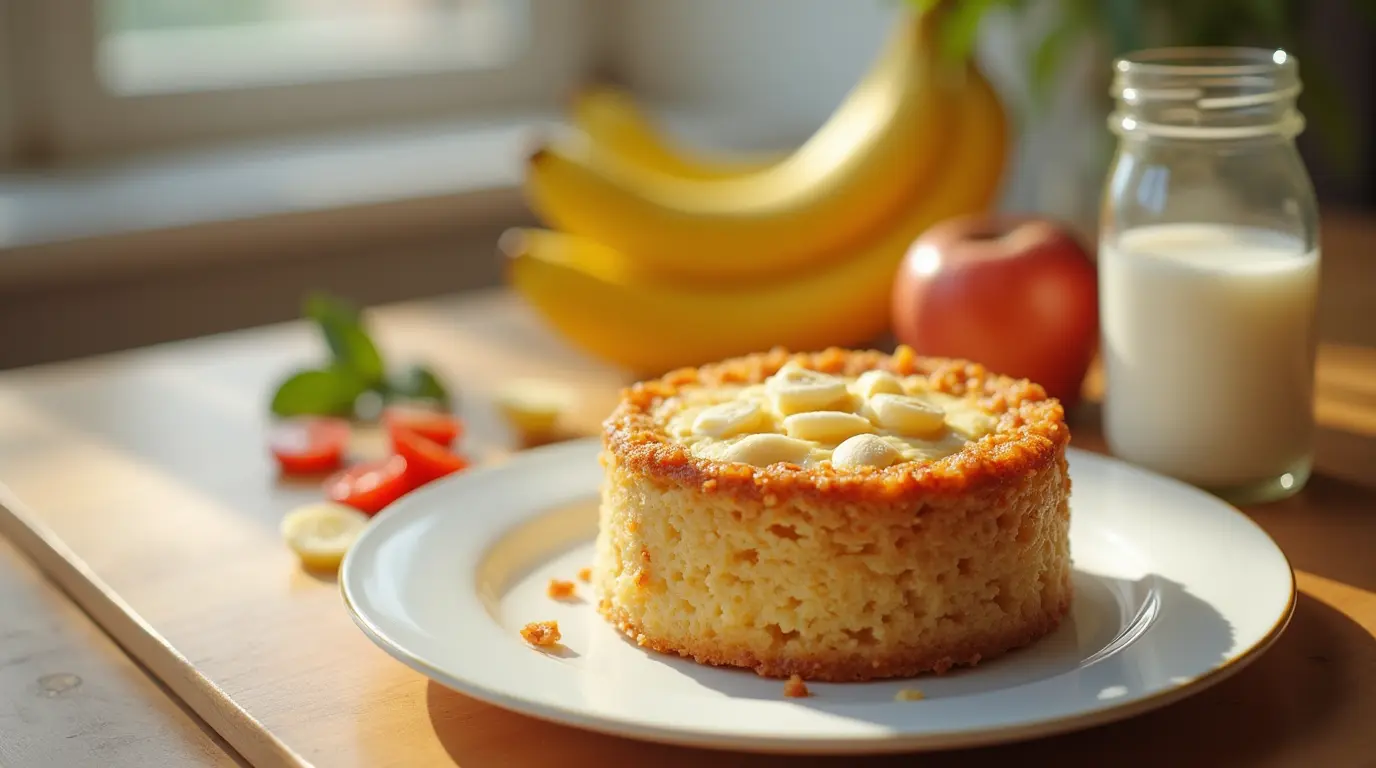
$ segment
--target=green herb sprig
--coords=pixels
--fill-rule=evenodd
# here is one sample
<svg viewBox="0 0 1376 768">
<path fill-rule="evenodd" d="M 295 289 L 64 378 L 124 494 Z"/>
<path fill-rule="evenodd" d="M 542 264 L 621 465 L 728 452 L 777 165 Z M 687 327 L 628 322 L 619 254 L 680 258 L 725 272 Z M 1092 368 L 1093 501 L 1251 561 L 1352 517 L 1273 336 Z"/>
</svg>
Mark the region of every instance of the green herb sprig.
<svg viewBox="0 0 1376 768">
<path fill-rule="evenodd" d="M 422 402 L 447 410 L 453 407 L 451 394 L 438 375 L 428 366 L 414 364 L 390 376 L 377 344 L 368 332 L 360 311 L 346 300 L 317 292 L 307 297 L 303 306 L 303 316 L 318 328 L 329 352 L 328 363 L 321 367 L 304 368 L 289 375 L 277 388 L 272 398 L 270 408 L 274 416 L 285 417 L 312 415 L 352 417 L 361 398 L 371 392 L 386 401 L 406 400 Z"/>
<path fill-rule="evenodd" d="M 1301 107 L 1324 140 L 1323 145 L 1337 168 L 1353 169 L 1358 143 L 1352 106 L 1342 99 L 1335 75 L 1301 36 L 1305 10 L 1312 4 L 1307 0 L 903 0 L 921 11 L 937 9 L 944 15 L 940 22 L 940 43 L 946 55 L 962 58 L 973 52 L 979 25 L 989 12 L 1004 11 L 1027 18 L 1028 14 L 1047 13 L 1055 20 L 1029 52 L 1029 87 L 1036 102 L 1044 102 L 1052 91 L 1072 50 L 1090 38 L 1100 42 L 1107 55 L 1114 57 L 1144 48 L 1164 46 L 1248 46 L 1284 48 L 1298 58 L 1305 87 Z M 1376 0 L 1348 0 L 1349 5 L 1369 24 L 1376 25 Z"/>
</svg>

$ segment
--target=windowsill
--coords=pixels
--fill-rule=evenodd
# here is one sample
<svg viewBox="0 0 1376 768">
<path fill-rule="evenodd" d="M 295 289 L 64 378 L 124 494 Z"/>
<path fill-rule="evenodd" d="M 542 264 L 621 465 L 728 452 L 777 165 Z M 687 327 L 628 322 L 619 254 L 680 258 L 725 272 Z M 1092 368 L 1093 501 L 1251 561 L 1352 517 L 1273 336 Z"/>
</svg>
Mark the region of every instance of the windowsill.
<svg viewBox="0 0 1376 768">
<path fill-rule="evenodd" d="M 269 86 L 404 73 L 417 74 L 484 68 L 508 63 L 509 54 L 525 45 L 526 20 L 505 6 L 477 4 L 444 10 L 358 11 L 339 17 L 280 19 L 242 24 L 122 30 L 101 40 L 98 57 L 108 85 L 121 96 L 195 92 L 224 88 Z M 195 68 L 181 65 L 187 61 L 197 61 Z"/>
<path fill-rule="evenodd" d="M 264 257 L 309 246 L 321 250 L 370 239 L 385 245 L 388 238 L 442 231 L 471 222 L 470 216 L 517 218 L 523 212 L 518 191 L 522 150 L 532 134 L 554 124 L 552 115 L 530 114 L 483 122 L 457 121 L 330 137 L 320 136 L 135 158 L 103 166 L 0 175 L 0 287 L 103 274 L 195 259 Z"/>
<path fill-rule="evenodd" d="M 485 120 L 447 121 L 334 136 L 315 136 L 136 158 L 101 166 L 0 175 L 0 289 L 108 275 L 205 259 L 279 258 L 293 254 L 369 246 L 385 248 L 387 243 L 453 235 L 472 225 L 516 225 L 530 218 L 521 198 L 522 161 L 535 135 L 567 129 L 556 112 L 529 113 Z M 699 110 L 675 109 L 660 112 L 669 129 L 691 141 L 736 148 L 755 148 L 786 145 L 807 133 L 808 126 L 765 125 Z"/>
</svg>

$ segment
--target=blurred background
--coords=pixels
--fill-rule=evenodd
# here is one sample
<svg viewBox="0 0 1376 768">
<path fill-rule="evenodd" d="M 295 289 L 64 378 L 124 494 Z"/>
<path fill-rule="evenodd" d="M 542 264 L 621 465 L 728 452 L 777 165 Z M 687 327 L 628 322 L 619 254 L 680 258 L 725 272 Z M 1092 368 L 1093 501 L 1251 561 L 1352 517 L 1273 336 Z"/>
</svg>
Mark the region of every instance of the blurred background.
<svg viewBox="0 0 1376 768">
<path fill-rule="evenodd" d="M 820 125 L 869 66 L 901 4 L 895 0 L 0 0 L 0 369 L 295 318 L 305 292 L 322 288 L 367 304 L 499 285 L 503 268 L 494 246 L 502 230 L 534 222 L 520 189 L 532 136 L 563 129 L 570 96 L 589 82 L 622 85 L 669 130 L 692 145 L 751 150 L 795 147 Z M 1199 43 L 1285 46 L 1299 56 L 1308 128 L 1300 143 L 1325 210 L 1366 217 L 1376 203 L 1376 47 L 1372 43 L 1376 4 L 1362 0 L 1169 2 L 960 0 L 969 10 L 969 37 L 1014 121 L 1013 152 L 1000 195 L 1000 208 L 1055 215 L 1090 233 L 1112 141 L 1105 127 L 1109 65 L 1114 54 L 1146 45 Z"/>
</svg>

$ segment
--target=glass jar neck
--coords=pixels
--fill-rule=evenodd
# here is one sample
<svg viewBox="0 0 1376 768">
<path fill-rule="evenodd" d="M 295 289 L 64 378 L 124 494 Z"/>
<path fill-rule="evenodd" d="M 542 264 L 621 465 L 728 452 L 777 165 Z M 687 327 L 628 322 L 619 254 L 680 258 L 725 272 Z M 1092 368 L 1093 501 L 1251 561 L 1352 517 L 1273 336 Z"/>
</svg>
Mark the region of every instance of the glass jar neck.
<svg viewBox="0 0 1376 768">
<path fill-rule="evenodd" d="M 1304 122 L 1295 105 L 1301 88 L 1296 60 L 1283 50 L 1236 48 L 1172 48 L 1143 51 L 1115 61 L 1112 91 L 1116 106 L 1109 120 L 1110 128 L 1119 136 L 1195 140 L 1233 140 L 1271 136 L 1291 139 L 1303 129 Z"/>
</svg>

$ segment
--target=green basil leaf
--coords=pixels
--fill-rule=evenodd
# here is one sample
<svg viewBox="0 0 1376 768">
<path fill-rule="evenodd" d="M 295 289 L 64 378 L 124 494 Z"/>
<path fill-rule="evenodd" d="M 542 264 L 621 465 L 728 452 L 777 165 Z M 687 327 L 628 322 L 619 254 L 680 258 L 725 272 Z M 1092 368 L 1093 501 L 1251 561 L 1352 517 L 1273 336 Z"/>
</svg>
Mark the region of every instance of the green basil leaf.
<svg viewBox="0 0 1376 768">
<path fill-rule="evenodd" d="M 425 365 L 413 365 L 391 380 L 387 389 L 388 395 L 395 399 L 422 400 L 431 401 L 445 408 L 450 408 L 453 404 L 451 394 L 436 373 Z"/>
<path fill-rule="evenodd" d="M 382 384 L 385 376 L 385 367 L 379 351 L 363 325 L 361 315 L 355 307 L 341 300 L 322 294 L 316 294 L 307 298 L 304 309 L 304 315 L 314 321 L 320 329 L 333 358 L 334 365 L 352 372 L 367 388 Z"/>
<path fill-rule="evenodd" d="M 280 384 L 272 398 L 271 409 L 274 414 L 284 417 L 311 415 L 347 416 L 352 414 L 355 400 L 366 389 L 351 372 L 340 368 L 302 370 L 293 374 Z"/>
</svg>

